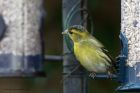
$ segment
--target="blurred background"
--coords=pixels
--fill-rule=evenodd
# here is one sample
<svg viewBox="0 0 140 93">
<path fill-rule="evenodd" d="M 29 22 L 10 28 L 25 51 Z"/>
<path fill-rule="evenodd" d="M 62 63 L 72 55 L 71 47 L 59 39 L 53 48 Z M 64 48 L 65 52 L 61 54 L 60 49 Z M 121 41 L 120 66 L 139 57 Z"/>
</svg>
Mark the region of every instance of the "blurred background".
<svg viewBox="0 0 140 93">
<path fill-rule="evenodd" d="M 110 53 L 114 58 L 119 55 L 120 49 L 119 39 L 120 23 L 120 0 L 88 0 L 88 8 L 89 12 L 92 17 L 94 24 L 94 34 L 105 46 L 110 52 Z M 63 70 L 62 66 L 62 62 L 50 62 L 48 61 L 44 63 L 44 67 L 45 73 L 48 75 L 45 77 L 23 78 L 9 78 L 11 79 L 1 78 L 0 80 L 1 84 L 0 85 L 1 86 L 0 93 L 63 93 L 63 86 L 61 82 L 62 78 L 62 70 Z M 45 21 L 45 25 L 43 28 L 44 33 L 45 37 L 44 36 L 45 48 L 45 54 L 50 55 L 62 55 L 63 42 L 61 33 L 62 31 L 62 0 L 44 0 L 44 7 L 47 14 L 44 21 Z M 119 84 L 116 81 L 107 79 L 108 80 L 97 80 L 99 79 L 94 80 L 91 78 L 89 78 L 89 93 L 116 93 L 115 90 Z M 7 82 L 12 82 L 10 83 Z"/>
</svg>

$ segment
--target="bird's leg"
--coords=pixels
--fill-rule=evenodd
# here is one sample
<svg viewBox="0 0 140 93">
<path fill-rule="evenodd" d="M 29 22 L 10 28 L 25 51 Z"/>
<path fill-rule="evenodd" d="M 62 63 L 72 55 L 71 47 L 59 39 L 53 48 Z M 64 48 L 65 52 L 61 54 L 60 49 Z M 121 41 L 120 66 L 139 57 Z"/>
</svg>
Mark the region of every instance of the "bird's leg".
<svg viewBox="0 0 140 93">
<path fill-rule="evenodd" d="M 108 78 L 112 80 L 113 75 L 110 71 L 106 72 L 108 73 Z"/>
<path fill-rule="evenodd" d="M 97 73 L 93 72 L 89 74 L 89 77 L 92 77 L 94 79 L 96 75 L 96 74 Z"/>
</svg>

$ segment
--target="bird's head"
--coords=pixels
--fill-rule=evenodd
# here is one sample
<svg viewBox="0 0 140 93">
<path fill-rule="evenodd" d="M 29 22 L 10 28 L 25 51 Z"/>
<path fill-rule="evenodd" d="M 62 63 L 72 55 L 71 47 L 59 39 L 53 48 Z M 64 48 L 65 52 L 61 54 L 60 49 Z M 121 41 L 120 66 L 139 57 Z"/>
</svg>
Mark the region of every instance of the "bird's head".
<svg viewBox="0 0 140 93">
<path fill-rule="evenodd" d="M 80 25 L 75 25 L 73 26 L 72 26 L 67 29 L 63 32 L 62 33 L 63 35 L 67 35 L 71 38 L 73 42 L 77 42 L 86 38 L 87 38 L 89 34 L 87 30 L 85 30 L 87 29 Z"/>
</svg>

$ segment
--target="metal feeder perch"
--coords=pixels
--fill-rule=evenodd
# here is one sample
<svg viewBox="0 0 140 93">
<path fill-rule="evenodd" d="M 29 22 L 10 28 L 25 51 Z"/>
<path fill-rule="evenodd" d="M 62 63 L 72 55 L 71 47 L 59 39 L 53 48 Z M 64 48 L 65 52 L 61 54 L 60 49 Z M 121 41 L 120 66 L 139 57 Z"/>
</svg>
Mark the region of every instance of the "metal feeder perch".
<svg viewBox="0 0 140 93">
<path fill-rule="evenodd" d="M 41 39 L 40 33 L 41 34 L 40 30 L 40 26 L 42 14 L 42 0 L 1 0 L 0 5 L 0 15 L 1 13 L 0 20 L 0 27 L 2 27 L 0 34 L 0 76 L 32 76 L 41 75 L 42 71 L 42 63 L 43 61 Z"/>
</svg>

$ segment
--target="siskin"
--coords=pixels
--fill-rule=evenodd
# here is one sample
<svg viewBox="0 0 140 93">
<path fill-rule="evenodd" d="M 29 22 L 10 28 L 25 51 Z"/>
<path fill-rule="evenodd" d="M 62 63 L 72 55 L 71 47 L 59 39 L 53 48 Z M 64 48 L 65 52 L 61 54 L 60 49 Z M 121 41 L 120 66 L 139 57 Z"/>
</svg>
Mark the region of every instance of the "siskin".
<svg viewBox="0 0 140 93">
<path fill-rule="evenodd" d="M 97 73 L 108 73 L 109 77 L 111 77 L 114 71 L 115 71 L 114 66 L 113 60 L 111 58 L 108 54 L 108 51 L 104 49 L 104 46 L 94 37 L 82 26 L 78 25 L 75 25 L 68 28 L 68 29 L 61 33 L 64 35 L 68 35 L 70 37 L 74 44 L 74 53 L 77 59 L 84 68 L 89 71 L 94 75 L 95 78 L 96 74 Z"/>
</svg>

